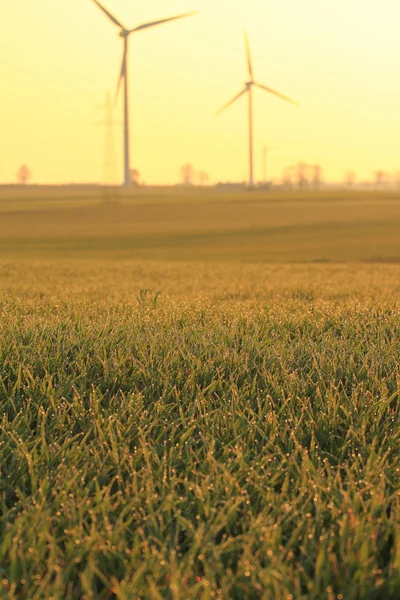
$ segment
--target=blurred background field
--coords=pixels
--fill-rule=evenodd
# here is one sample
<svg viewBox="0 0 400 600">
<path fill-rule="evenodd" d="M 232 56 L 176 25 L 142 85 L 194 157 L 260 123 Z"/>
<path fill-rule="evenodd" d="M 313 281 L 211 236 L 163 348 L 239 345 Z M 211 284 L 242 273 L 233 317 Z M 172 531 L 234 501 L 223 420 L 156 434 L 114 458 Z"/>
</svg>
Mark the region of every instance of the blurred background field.
<svg viewBox="0 0 400 600">
<path fill-rule="evenodd" d="M 400 261 L 400 194 L 396 192 L 356 192 L 335 190 L 320 192 L 223 192 L 179 189 L 139 190 L 130 193 L 119 191 L 116 197 L 108 200 L 100 189 L 71 189 L 67 187 L 44 190 L 3 188 L 0 193 L 0 256 L 4 258 L 53 258 L 57 257 L 109 259 L 131 259 L 257 262 L 329 262 L 367 261 L 394 262 Z"/>
</svg>

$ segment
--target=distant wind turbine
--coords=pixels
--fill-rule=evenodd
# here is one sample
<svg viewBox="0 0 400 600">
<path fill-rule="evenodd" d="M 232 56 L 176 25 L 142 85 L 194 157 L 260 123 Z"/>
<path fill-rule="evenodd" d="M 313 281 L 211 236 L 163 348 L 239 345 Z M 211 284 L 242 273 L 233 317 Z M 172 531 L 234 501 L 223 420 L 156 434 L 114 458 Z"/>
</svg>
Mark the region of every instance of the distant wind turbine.
<svg viewBox="0 0 400 600">
<path fill-rule="evenodd" d="M 128 95 L 129 91 L 128 84 L 128 39 L 131 34 L 154 26 L 197 14 L 196 12 L 186 13 L 171 17 L 142 24 L 132 29 L 128 29 L 101 4 L 97 0 L 93 0 L 95 3 L 116 26 L 120 28 L 120 36 L 123 40 L 124 44 L 122 61 L 119 79 L 117 84 L 116 99 L 118 96 L 122 81 L 124 81 L 124 187 L 131 187 L 130 166 L 130 151 L 129 128 L 129 114 Z"/>
<path fill-rule="evenodd" d="M 282 99 L 293 104 L 298 105 L 298 103 L 286 96 L 266 86 L 254 81 L 253 71 L 248 38 L 246 31 L 244 32 L 245 42 L 246 56 L 249 76 L 249 80 L 245 84 L 244 89 L 231 100 L 222 107 L 217 113 L 218 115 L 230 106 L 244 94 L 248 93 L 249 105 L 249 186 L 253 187 L 254 183 L 253 170 L 253 114 L 252 91 L 252 87 L 255 86 Z"/>
</svg>

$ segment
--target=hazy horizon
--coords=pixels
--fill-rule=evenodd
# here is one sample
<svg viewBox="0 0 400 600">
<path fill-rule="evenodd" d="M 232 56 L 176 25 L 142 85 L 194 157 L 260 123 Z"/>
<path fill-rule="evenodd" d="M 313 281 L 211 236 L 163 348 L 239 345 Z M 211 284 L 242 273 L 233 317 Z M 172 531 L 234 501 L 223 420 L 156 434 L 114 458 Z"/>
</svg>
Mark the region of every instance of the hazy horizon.
<svg viewBox="0 0 400 600">
<path fill-rule="evenodd" d="M 397 112 L 400 87 L 395 77 L 400 67 L 397 25 L 400 14 L 399 3 L 353 0 L 350 5 L 342 0 L 329 7 L 314 0 L 301 4 L 288 0 L 270 6 L 258 1 L 231 0 L 228 10 L 222 2 L 172 0 L 167 3 L 155 0 L 138 7 L 126 0 L 104 0 L 104 4 L 130 28 L 145 21 L 198 9 L 200 15 L 131 36 L 129 57 L 132 164 L 148 184 L 170 184 L 178 181 L 180 168 L 186 161 L 209 174 L 211 181 L 247 181 L 247 104 L 243 98 L 217 118 L 214 113 L 241 89 L 247 77 L 242 28 L 248 30 L 256 79 L 300 101 L 298 109 L 256 89 L 254 94 L 255 128 L 255 179 L 262 179 L 262 146 L 275 146 L 269 157 L 269 176 L 280 179 L 284 168 L 301 161 L 322 166 L 327 181 L 342 181 L 346 170 L 355 170 L 358 180 L 372 179 L 373 170 L 397 171 L 397 140 L 400 130 Z M 64 5 L 18 0 L 5 6 L 0 35 L 3 57 L 0 126 L 2 145 L 0 182 L 14 182 L 21 163 L 29 164 L 35 182 L 47 184 L 102 181 L 103 174 L 105 130 L 94 125 L 105 116 L 97 107 L 104 104 L 106 89 L 114 93 L 123 47 L 117 31 L 91 1 L 72 0 Z M 116 181 L 122 180 L 122 124 L 115 125 Z M 115 119 L 122 120 L 121 101 L 115 111 Z"/>
</svg>

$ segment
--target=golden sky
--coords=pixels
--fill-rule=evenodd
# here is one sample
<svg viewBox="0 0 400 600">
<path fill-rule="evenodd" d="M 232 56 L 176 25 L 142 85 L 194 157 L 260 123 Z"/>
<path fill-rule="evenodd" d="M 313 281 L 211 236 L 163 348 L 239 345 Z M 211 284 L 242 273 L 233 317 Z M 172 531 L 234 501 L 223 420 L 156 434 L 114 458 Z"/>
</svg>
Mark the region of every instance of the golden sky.
<svg viewBox="0 0 400 600">
<path fill-rule="evenodd" d="M 197 0 L 102 0 L 105 5 L 129 28 L 146 21 L 198 9 L 200 15 L 138 33 L 130 37 L 129 70 L 131 97 L 131 162 L 147 183 L 167 183 L 177 181 L 181 164 L 189 161 L 199 170 L 206 170 L 213 181 L 247 179 L 247 106 L 245 97 L 217 118 L 214 113 L 241 89 L 247 76 L 244 56 L 243 27 L 248 29 L 256 80 L 298 100 L 301 106 L 294 107 L 255 89 L 255 176 L 262 178 L 262 145 L 274 146 L 269 162 L 270 176 L 280 177 L 284 168 L 299 161 L 322 164 L 326 179 L 341 180 L 346 170 L 355 169 L 358 179 L 371 178 L 373 170 L 400 171 L 400 4 L 399 0 Z M 100 181 L 103 177 L 105 129 L 94 124 L 105 116 L 96 108 L 104 102 L 106 91 L 115 89 L 123 46 L 116 29 L 90 0 L 10 0 L 4 3 L 0 25 L 0 181 L 14 181 L 17 168 L 25 161 L 30 167 L 36 182 Z M 122 179 L 122 124 L 115 124 L 117 178 Z M 116 108 L 115 119 L 122 120 L 122 102 Z"/>
</svg>

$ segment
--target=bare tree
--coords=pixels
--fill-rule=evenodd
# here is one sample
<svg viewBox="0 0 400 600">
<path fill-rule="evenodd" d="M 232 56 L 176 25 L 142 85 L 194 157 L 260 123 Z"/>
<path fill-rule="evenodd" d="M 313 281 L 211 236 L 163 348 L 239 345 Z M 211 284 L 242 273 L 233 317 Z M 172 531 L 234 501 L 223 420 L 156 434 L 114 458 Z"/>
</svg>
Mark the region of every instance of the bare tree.
<svg viewBox="0 0 400 600">
<path fill-rule="evenodd" d="M 293 185 L 293 177 L 295 177 L 296 171 L 296 167 L 294 166 L 288 166 L 290 167 L 286 167 L 283 173 L 282 178 L 282 184 L 286 187 L 292 187 Z"/>
<path fill-rule="evenodd" d="M 195 174 L 194 168 L 189 162 L 181 167 L 181 171 L 182 183 L 185 185 L 193 185 L 193 182 Z"/>
<path fill-rule="evenodd" d="M 375 180 L 375 185 L 380 187 L 385 184 L 387 179 L 387 175 L 384 171 L 380 170 L 378 170 L 374 172 Z"/>
<path fill-rule="evenodd" d="M 284 170 L 282 180 L 283 185 L 291 187 L 297 183 L 298 189 L 307 189 L 311 183 L 316 190 L 322 184 L 323 171 L 320 165 L 310 165 L 304 162 L 299 162 L 297 165 L 288 167 Z"/>
<path fill-rule="evenodd" d="M 197 173 L 197 177 L 199 184 L 199 185 L 203 185 L 209 181 L 209 177 L 208 173 L 204 171 L 201 171 Z"/>
<path fill-rule="evenodd" d="M 17 182 L 21 185 L 26 185 L 31 179 L 31 173 L 27 165 L 23 164 L 19 169 L 17 173 Z"/>
<path fill-rule="evenodd" d="M 350 170 L 346 172 L 345 177 L 345 182 L 349 188 L 353 187 L 356 179 L 356 174 L 354 171 Z"/>
<path fill-rule="evenodd" d="M 133 186 L 139 186 L 139 182 L 140 174 L 138 170 L 134 168 L 133 167 L 130 171 L 131 182 Z"/>
<path fill-rule="evenodd" d="M 312 167 L 312 184 L 315 189 L 317 189 L 320 187 L 322 180 L 322 176 L 323 172 L 321 166 L 319 165 L 315 165 Z"/>
<path fill-rule="evenodd" d="M 308 182 L 307 175 L 308 166 L 306 163 L 300 162 L 297 165 L 297 182 L 300 189 L 304 189 L 308 186 Z"/>
</svg>

